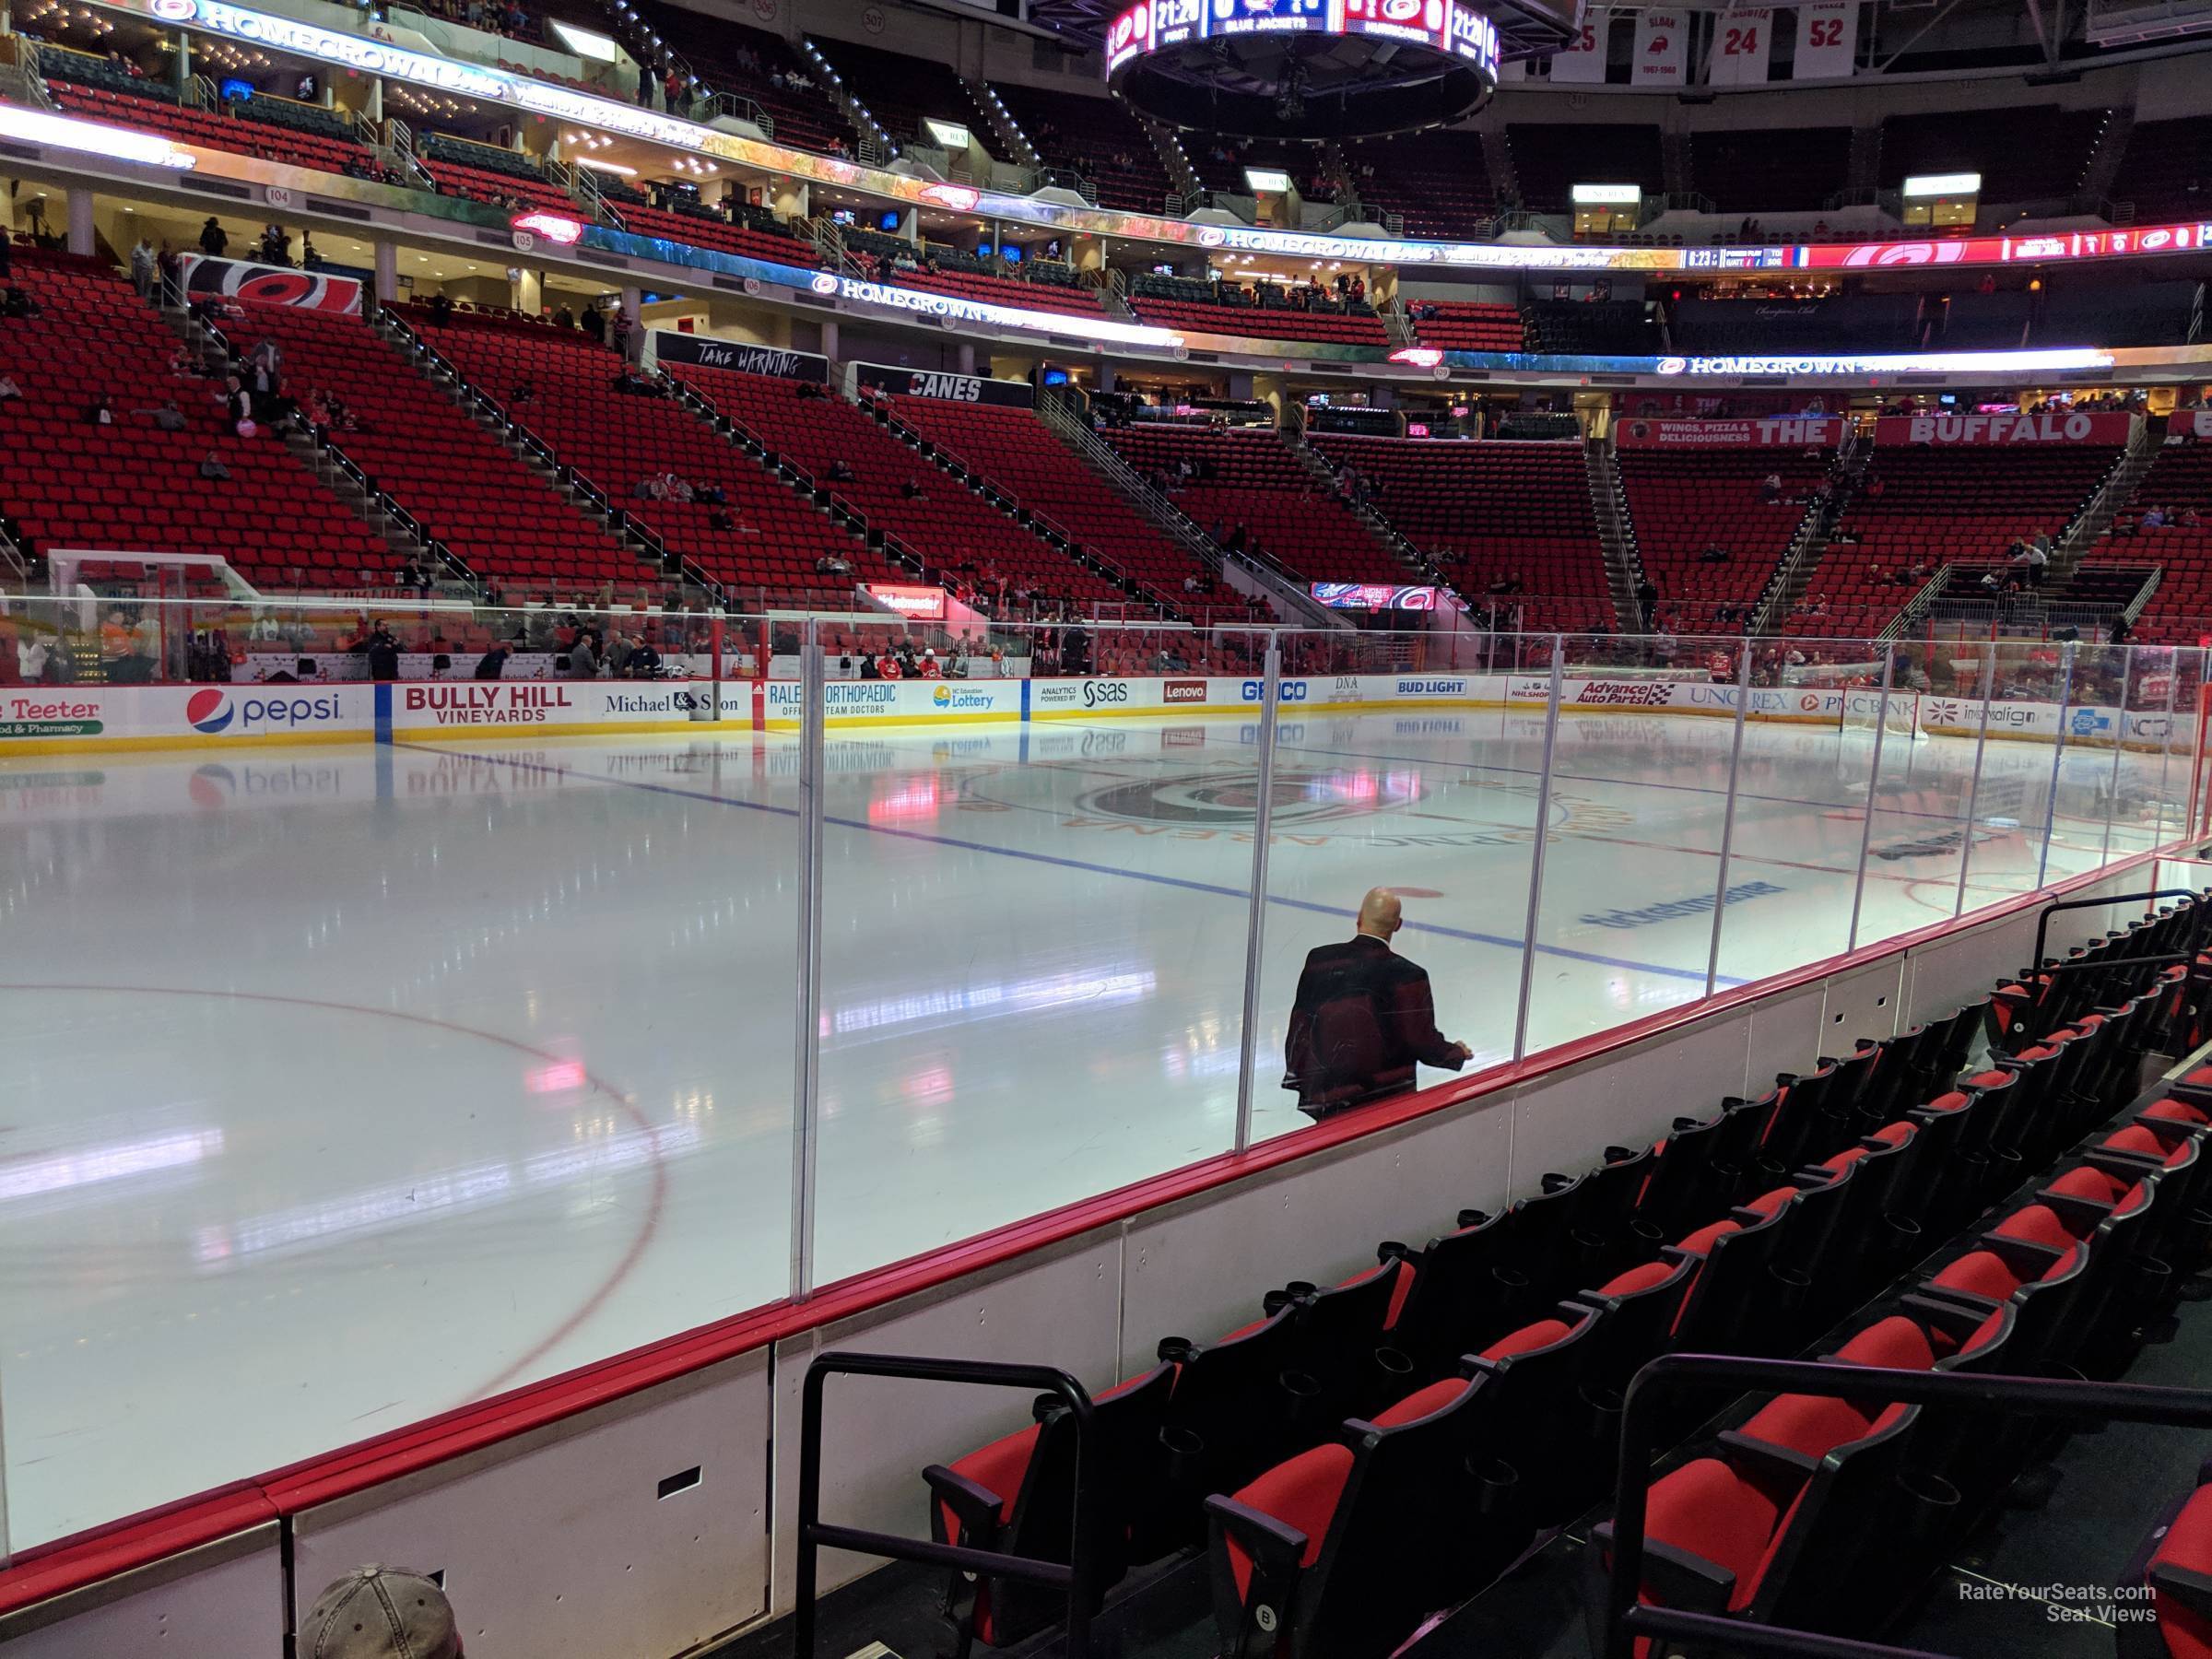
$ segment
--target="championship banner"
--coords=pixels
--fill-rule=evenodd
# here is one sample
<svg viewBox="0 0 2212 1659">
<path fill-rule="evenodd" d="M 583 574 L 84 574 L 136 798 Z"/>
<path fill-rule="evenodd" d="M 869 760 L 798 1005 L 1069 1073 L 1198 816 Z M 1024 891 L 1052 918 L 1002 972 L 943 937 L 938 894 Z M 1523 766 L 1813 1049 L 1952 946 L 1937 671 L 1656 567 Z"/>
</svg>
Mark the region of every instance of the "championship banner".
<svg viewBox="0 0 2212 1659">
<path fill-rule="evenodd" d="M 775 378 L 826 382 L 829 377 L 829 360 L 825 356 L 721 339 L 677 331 L 654 329 L 648 335 L 648 362 L 721 368 Z"/>
<path fill-rule="evenodd" d="M 1848 78 L 1854 73 L 1859 0 L 1815 0 L 1798 8 L 1795 49 L 1791 76 L 1794 80 Z"/>
<path fill-rule="evenodd" d="M 186 300 L 218 297 L 336 313 L 357 313 L 361 310 L 362 286 L 356 278 L 191 253 L 179 256 Z"/>
<path fill-rule="evenodd" d="M 1713 86 L 1763 85 L 1770 77 L 1772 13 L 1768 7 L 1733 10 L 1715 16 L 1714 35 L 1708 61 L 1707 83 Z"/>
<path fill-rule="evenodd" d="M 851 365 L 848 390 L 858 388 L 893 395 L 931 398 L 1004 407 L 1030 408 L 1034 406 L 1035 391 L 1028 382 L 945 372 L 917 371 L 862 362 Z"/>
<path fill-rule="evenodd" d="M 1614 440 L 1618 448 L 1665 447 L 1710 449 L 1758 447 L 1829 448 L 1840 443 L 1845 424 L 1839 417 L 1783 417 L 1749 419 L 1661 419 L 1630 418 L 1615 422 Z"/>
<path fill-rule="evenodd" d="M 1606 78 L 1608 33 L 1611 18 L 1609 11 L 1594 6 L 1585 10 L 1573 42 L 1551 57 L 1549 77 L 1553 83 L 1602 84 Z"/>
<path fill-rule="evenodd" d="M 2129 440 L 2135 417 L 2122 412 L 2058 413 L 1884 417 L 1876 421 L 1876 440 L 1879 445 L 1999 445 L 2065 443 L 2124 445 Z"/>
<path fill-rule="evenodd" d="M 1630 84 L 1639 87 L 1681 87 L 1686 83 L 1688 16 L 1679 12 L 1645 10 L 1638 13 Z"/>
</svg>

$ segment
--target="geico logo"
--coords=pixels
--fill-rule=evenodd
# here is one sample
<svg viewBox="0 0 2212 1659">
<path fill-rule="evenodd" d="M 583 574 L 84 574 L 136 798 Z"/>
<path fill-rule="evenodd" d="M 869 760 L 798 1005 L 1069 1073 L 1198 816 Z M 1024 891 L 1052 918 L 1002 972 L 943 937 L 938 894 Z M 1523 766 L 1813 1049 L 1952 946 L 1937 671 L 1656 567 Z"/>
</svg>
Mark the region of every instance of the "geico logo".
<svg viewBox="0 0 2212 1659">
<path fill-rule="evenodd" d="M 1084 681 L 1082 691 L 1083 700 L 1086 707 L 1125 703 L 1129 698 L 1129 688 L 1125 683 L 1117 681 Z"/>
<path fill-rule="evenodd" d="M 1278 684 L 1277 703 L 1308 700 L 1309 688 L 1304 680 L 1284 680 Z M 1247 701 L 1259 701 L 1265 699 L 1265 684 L 1262 680 L 1249 679 L 1241 682 L 1241 700 Z"/>
</svg>

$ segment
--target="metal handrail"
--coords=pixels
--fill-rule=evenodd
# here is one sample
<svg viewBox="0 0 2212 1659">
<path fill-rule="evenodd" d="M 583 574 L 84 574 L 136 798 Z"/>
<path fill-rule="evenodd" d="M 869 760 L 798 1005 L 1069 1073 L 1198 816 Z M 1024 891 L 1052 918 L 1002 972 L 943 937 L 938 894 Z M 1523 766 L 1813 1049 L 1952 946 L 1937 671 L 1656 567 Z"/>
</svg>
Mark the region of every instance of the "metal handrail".
<svg viewBox="0 0 2212 1659">
<path fill-rule="evenodd" d="M 1095 1408 L 1083 1385 L 1056 1367 L 834 1351 L 819 1354 L 809 1366 L 803 1383 L 793 1659 L 815 1659 L 819 1549 L 824 1546 L 1067 1591 L 1068 1606 L 1064 1652 L 1067 1659 L 1088 1659 L 1101 1553 L 1097 1517 L 1088 1512 L 1087 1482 L 1096 1472 Z M 1052 1393 L 1073 1413 L 1075 1428 L 1072 1546 L 1066 1564 L 824 1523 L 820 1519 L 821 1453 L 824 1384 L 834 1374 L 927 1381 Z"/>
<path fill-rule="evenodd" d="M 1679 1637 L 1730 1653 L 1801 1655 L 1807 1659 L 1935 1659 L 1923 1651 L 1761 1624 L 1641 1602 L 1650 1467 L 1663 1436 L 1661 1398 L 1684 1388 L 1806 1394 L 1900 1404 L 1969 1405 L 2042 1417 L 2075 1417 L 2198 1428 L 2212 1427 L 2212 1391 L 2165 1386 L 2037 1379 L 1968 1371 L 1906 1371 L 1818 1361 L 1761 1359 L 1705 1354 L 1674 1354 L 1654 1359 L 1633 1377 L 1625 1398 L 1601 1659 L 1632 1659 L 1641 1637 Z"/>
</svg>

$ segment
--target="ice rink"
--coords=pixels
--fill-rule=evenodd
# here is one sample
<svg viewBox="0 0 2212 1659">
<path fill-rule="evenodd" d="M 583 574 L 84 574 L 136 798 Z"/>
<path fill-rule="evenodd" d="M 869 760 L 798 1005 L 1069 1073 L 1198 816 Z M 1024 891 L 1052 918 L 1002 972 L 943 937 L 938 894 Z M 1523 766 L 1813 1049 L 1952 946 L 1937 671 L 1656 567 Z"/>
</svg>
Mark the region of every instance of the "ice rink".
<svg viewBox="0 0 2212 1659">
<path fill-rule="evenodd" d="M 0 910 L 10 943 L 0 1009 L 0 1417 L 9 1543 L 17 1549 L 357 1440 L 777 1298 L 788 1284 L 797 892 L 796 738 L 739 731 L 725 736 L 506 741 L 234 752 L 218 759 L 25 759 L 0 767 Z M 820 1283 L 1227 1149 L 1233 1128 L 1253 856 L 1256 725 L 1223 718 L 831 735 L 826 834 L 818 1278 Z M 2188 759 L 2009 742 L 1968 740 L 1888 741 L 1875 780 L 1872 736 L 1757 724 L 1745 729 L 1715 977 L 1725 987 L 1845 949 L 1864 845 L 1863 945 L 1953 914 L 1993 901 L 2178 834 Z M 1431 971 L 1442 1029 L 1492 1060 L 1512 1053 L 1543 767 L 1542 717 L 1494 713 L 1287 719 L 1280 729 L 1262 988 L 1257 1134 L 1303 1126 L 1279 1080 L 1282 1026 L 1305 950 L 1346 935 L 1362 890 L 1383 883 L 1407 894 L 1403 949 Z M 1725 719 L 1569 715 L 1558 738 L 1527 1030 L 1532 1050 L 1703 995 L 1735 730 Z"/>
</svg>

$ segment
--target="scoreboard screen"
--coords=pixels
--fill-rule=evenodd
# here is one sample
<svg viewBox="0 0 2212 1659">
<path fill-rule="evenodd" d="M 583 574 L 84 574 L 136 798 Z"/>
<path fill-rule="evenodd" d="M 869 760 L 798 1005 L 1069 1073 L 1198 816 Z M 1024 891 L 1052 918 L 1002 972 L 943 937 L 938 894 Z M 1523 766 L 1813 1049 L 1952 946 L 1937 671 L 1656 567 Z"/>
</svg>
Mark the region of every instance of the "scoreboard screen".
<svg viewBox="0 0 2212 1659">
<path fill-rule="evenodd" d="M 1109 76 L 1137 56 L 1206 39 L 1224 40 L 1267 35 L 1312 34 L 1373 38 L 1418 46 L 1475 63 L 1494 73 L 1500 57 L 1496 24 L 1464 0 L 1138 0 L 1113 16 L 1106 32 L 1104 64 Z"/>
</svg>

